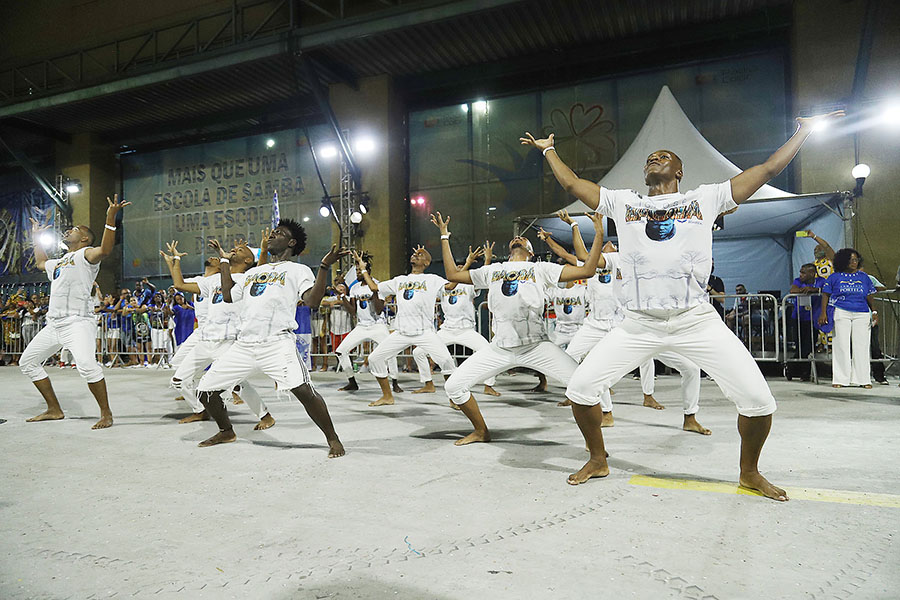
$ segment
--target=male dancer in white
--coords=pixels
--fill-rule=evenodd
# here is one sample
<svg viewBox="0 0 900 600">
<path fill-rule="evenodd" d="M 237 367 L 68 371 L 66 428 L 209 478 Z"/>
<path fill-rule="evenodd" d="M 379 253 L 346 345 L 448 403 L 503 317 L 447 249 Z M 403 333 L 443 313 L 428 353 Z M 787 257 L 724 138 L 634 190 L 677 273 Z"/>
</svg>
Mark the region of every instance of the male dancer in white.
<svg viewBox="0 0 900 600">
<path fill-rule="evenodd" d="M 615 221 L 620 243 L 623 302 L 627 319 L 591 350 L 569 383 L 567 395 L 573 402 L 573 413 L 590 451 L 590 460 L 576 473 L 569 475 L 568 483 L 576 485 L 609 473 L 600 424 L 602 413 L 597 403 L 597 391 L 606 389 L 622 376 L 658 352 L 668 350 L 681 354 L 709 373 L 738 408 L 738 430 L 741 436 L 740 485 L 782 502 L 788 499 L 786 492 L 770 483 L 758 470 L 758 458 L 770 429 L 776 403 L 753 357 L 727 327 L 709 303 L 706 287 L 711 267 L 712 227 L 718 215 L 737 207 L 789 164 L 813 129 L 824 120 L 843 115 L 843 110 L 819 117 L 799 118 L 797 132 L 761 165 L 752 167 L 721 184 L 705 185 L 682 194 L 679 190 L 684 165 L 673 151 L 659 150 L 648 155 L 643 174 L 650 191 L 645 197 L 631 190 L 609 190 L 577 176 L 558 156 L 553 146 L 553 135 L 537 141 L 529 132 L 520 142 L 541 149 L 562 188 Z"/>
<path fill-rule="evenodd" d="M 382 396 L 368 405 L 372 407 L 395 404 L 387 376 L 387 361 L 409 346 L 420 346 L 437 361 L 445 378 L 455 370 L 455 362 L 443 342 L 436 333 L 434 324 L 436 299 L 448 282 L 438 275 L 423 273 L 432 260 L 430 254 L 423 246 L 417 246 L 410 257 L 411 273 L 376 283 L 366 269 L 360 255 L 354 252 L 358 276 L 363 277 L 372 292 L 385 299 L 395 295 L 397 304 L 396 330 L 378 344 L 369 357 L 369 369 L 380 385 Z M 423 388 L 412 393 L 426 392 L 426 384 L 432 380 L 431 369 L 419 373 Z"/>
<path fill-rule="evenodd" d="M 91 429 L 109 428 L 113 423 L 103 372 L 95 356 L 96 322 L 93 310 L 92 288 L 100 267 L 99 263 L 111 253 L 115 245 L 116 214 L 130 202 L 119 202 L 116 194 L 108 203 L 105 226 L 100 246 L 94 248 L 95 234 L 85 225 L 73 226 L 65 232 L 62 240 L 69 251 L 58 259 L 48 259 L 39 239 L 42 232 L 49 228 L 32 219 L 32 236 L 36 265 L 39 270 L 45 270 L 51 283 L 49 304 L 45 327 L 28 344 L 19 361 L 21 371 L 30 378 L 46 402 L 48 410 L 26 421 L 31 422 L 64 419 L 64 414 L 42 363 L 65 346 L 70 351 L 80 375 L 84 378 L 100 409 L 100 418 Z"/>
<path fill-rule="evenodd" d="M 201 402 L 219 426 L 220 432 L 199 444 L 201 448 L 237 440 L 220 394 L 259 370 L 277 382 L 280 389 L 288 389 L 303 405 L 307 413 L 325 436 L 329 446 L 329 458 L 344 456 L 345 451 L 335 431 L 324 400 L 311 384 L 308 368 L 299 359 L 294 331 L 297 327 L 295 317 L 297 301 L 301 301 L 312 308 L 318 306 L 324 294 L 329 272 L 333 264 L 349 251 L 333 247 L 323 258 L 315 278 L 309 268 L 290 259 L 305 250 L 307 235 L 302 226 L 291 219 L 281 219 L 268 238 L 269 263 L 248 270 L 242 284 L 236 286 L 231 274 L 230 260 L 236 257 L 234 252 L 220 256 L 221 290 L 225 303 L 238 302 L 241 310 L 241 327 L 236 341 L 210 368 L 198 385 Z"/>
<path fill-rule="evenodd" d="M 443 288 L 441 295 L 441 308 L 444 319 L 436 334 L 448 346 L 455 344 L 469 348 L 474 352 L 488 346 L 489 342 L 476 330 L 476 324 L 474 300 L 478 293 L 472 285 L 451 283 Z M 460 270 L 468 270 L 478 256 L 484 256 L 485 267 L 491 263 L 493 243 L 486 244 L 472 252 L 471 246 L 465 264 L 457 265 Z M 412 352 L 419 373 L 430 372 L 430 365 L 425 350 L 417 346 Z M 483 393 L 494 396 L 501 396 L 494 388 L 497 379 L 493 376 L 485 380 Z M 433 393 L 435 389 L 432 381 L 428 381 L 422 391 Z"/>
<path fill-rule="evenodd" d="M 348 383 L 338 391 L 355 391 L 359 389 L 349 356 L 350 352 L 363 342 L 369 340 L 379 343 L 390 335 L 383 313 L 384 300 L 375 295 L 364 280 L 358 279 L 349 289 L 350 304 L 347 309 L 357 317 L 357 324 L 335 350 L 341 370 L 348 376 Z M 398 368 L 396 356 L 387 360 L 387 368 L 391 381 L 393 392 L 403 392 L 398 383 Z M 372 256 L 365 251 L 361 256 L 365 269 L 370 273 L 372 265 Z"/>
<path fill-rule="evenodd" d="M 493 317 L 494 337 L 490 345 L 478 351 L 461 365 L 445 383 L 445 390 L 453 403 L 460 407 L 474 427 L 475 431 L 454 443 L 458 445 L 490 441 L 490 435 L 476 401 L 470 390 L 475 383 L 515 367 L 527 367 L 566 383 L 575 371 L 577 363 L 560 348 L 548 340 L 543 317 L 548 290 L 557 283 L 587 278 L 596 271 L 602 244 L 602 228 L 599 214 L 592 217 L 596 231 L 595 243 L 586 263 L 581 267 L 543 262 L 531 263 L 534 254 L 530 241 L 522 237 L 514 237 L 509 244 L 509 260 L 468 271 L 457 269 L 449 242 L 449 216 L 444 220 L 439 212 L 430 217 L 441 233 L 443 260 L 448 279 L 454 282 L 472 284 L 478 289 L 488 289 L 488 303 Z"/>
<path fill-rule="evenodd" d="M 173 368 L 177 369 L 180 365 L 184 358 L 195 346 L 201 337 L 196 333 L 204 324 L 208 309 L 209 304 L 208 300 L 198 294 L 193 294 L 193 305 L 197 322 L 197 326 L 178 348 L 175 353 L 170 362 Z M 183 280 L 187 283 L 195 283 L 200 279 L 204 277 L 210 277 L 219 273 L 219 260 L 218 256 L 209 256 L 204 263 L 204 275 L 192 277 Z M 185 400 L 183 395 L 176 398 L 176 400 Z M 180 390 L 180 386 L 176 388 Z"/>
<path fill-rule="evenodd" d="M 619 297 L 621 296 L 619 254 L 614 244 L 606 242 L 603 247 L 600 262 L 600 271 L 588 281 L 589 302 L 591 311 L 584 325 L 566 350 L 578 363 L 595 345 L 624 320 L 624 314 Z M 699 410 L 700 370 L 695 364 L 680 355 L 670 352 L 662 352 L 654 356 L 681 374 L 681 387 L 683 406 L 683 430 L 708 435 L 712 432 L 698 423 L 696 415 Z M 567 211 L 562 210 L 557 215 L 572 227 L 574 256 L 552 239 L 549 233 L 541 229 L 537 234 L 550 247 L 552 251 L 572 264 L 585 260 L 588 254 L 576 222 L 569 217 Z M 660 410 L 666 408 L 653 398 L 655 379 L 654 359 L 651 358 L 640 365 L 643 406 Z M 611 393 L 611 389 L 602 391 L 600 403 L 603 411 L 602 427 L 614 427 Z M 561 406 L 571 406 L 571 400 L 560 402 Z"/>
<path fill-rule="evenodd" d="M 233 344 L 240 327 L 240 310 L 238 305 L 224 302 L 221 290 L 221 275 L 217 273 L 211 276 L 199 278 L 191 283 L 184 281 L 180 267 L 182 258 L 188 254 L 177 250 L 177 240 L 167 244 L 169 254 L 160 251 L 170 272 L 175 288 L 205 298 L 207 314 L 201 327 L 196 330 L 198 340 L 184 357 L 173 375 L 171 383 L 181 391 L 193 410 L 192 414 L 180 420 L 179 423 L 188 423 L 210 419 L 198 397 L 195 383 L 209 366 Z M 253 429 L 262 430 L 270 428 L 276 423 L 255 388 L 245 381 L 241 392 L 247 400 L 248 405 L 260 420 Z M 234 257 L 231 264 L 232 278 L 238 285 L 242 282 L 246 271 L 255 265 L 254 253 L 245 245 L 239 245 L 232 250 Z M 217 241 L 209 245 L 220 254 L 222 253 Z"/>
</svg>

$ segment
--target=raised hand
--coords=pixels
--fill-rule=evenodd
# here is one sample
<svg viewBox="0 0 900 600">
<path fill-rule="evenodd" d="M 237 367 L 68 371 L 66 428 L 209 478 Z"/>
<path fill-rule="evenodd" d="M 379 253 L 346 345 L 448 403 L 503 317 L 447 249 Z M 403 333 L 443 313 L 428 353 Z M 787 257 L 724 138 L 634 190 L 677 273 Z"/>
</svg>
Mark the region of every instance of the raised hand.
<svg viewBox="0 0 900 600">
<path fill-rule="evenodd" d="M 322 259 L 322 264 L 329 267 L 342 257 L 351 253 L 351 251 L 343 247 L 337 248 L 339 247 L 334 243 L 329 251 Z"/>
<path fill-rule="evenodd" d="M 541 227 L 540 226 L 536 234 L 539 239 L 546 242 L 548 239 L 552 239 L 552 235 Z"/>
<path fill-rule="evenodd" d="M 539 139 L 535 139 L 532 133 L 526 132 L 524 137 L 520 137 L 519 140 L 522 145 L 527 145 L 532 146 L 542 151 L 554 145 L 554 134 L 550 134 L 548 138 Z"/>
<path fill-rule="evenodd" d="M 48 224 L 42 224 L 34 218 L 30 218 L 31 226 L 33 233 L 39 233 L 50 229 L 52 227 Z"/>
<path fill-rule="evenodd" d="M 602 234 L 603 230 L 602 226 L 603 220 L 603 216 L 598 212 L 592 212 L 587 214 L 592 221 L 595 231 Z"/>
<path fill-rule="evenodd" d="M 483 247 L 476 247 L 474 251 L 470 245 L 467 258 L 466 260 L 466 264 L 469 265 L 473 264 L 479 257 L 484 256 L 485 251 Z"/>
<path fill-rule="evenodd" d="M 493 256 L 494 242 L 486 241 L 482 248 L 484 252 L 483 256 L 485 257 L 486 262 L 490 262 Z"/>
<path fill-rule="evenodd" d="M 566 209 L 560 209 L 556 214 L 557 217 L 565 223 L 571 226 L 574 222 L 572 218 L 569 215 Z"/>
<path fill-rule="evenodd" d="M 440 212 L 436 212 L 431 214 L 431 221 L 439 230 L 441 235 L 449 235 L 449 230 L 450 216 L 448 215 L 444 220 Z"/>
<path fill-rule="evenodd" d="M 126 206 L 130 205 L 130 202 L 120 202 L 118 198 L 118 194 L 114 194 L 113 200 L 107 197 L 108 204 L 107 215 L 113 215 Z"/>
<path fill-rule="evenodd" d="M 168 252 L 173 258 L 177 256 L 179 258 L 187 255 L 187 253 L 179 252 L 177 248 L 178 241 L 173 241 L 166 244 Z"/>
<path fill-rule="evenodd" d="M 800 129 L 807 129 L 814 131 L 819 127 L 827 124 L 836 119 L 846 116 L 845 110 L 841 109 L 822 115 L 818 115 L 807 117 L 798 117 L 795 119 L 798 124 Z"/>
<path fill-rule="evenodd" d="M 209 247 L 214 250 L 218 252 L 220 259 L 223 258 L 230 260 L 234 256 L 234 252 L 225 252 L 220 243 L 217 239 L 212 239 L 209 243 Z"/>
<path fill-rule="evenodd" d="M 174 263 L 174 257 L 171 255 L 162 250 L 160 250 L 160 255 L 163 257 L 166 264 L 171 267 Z"/>
</svg>

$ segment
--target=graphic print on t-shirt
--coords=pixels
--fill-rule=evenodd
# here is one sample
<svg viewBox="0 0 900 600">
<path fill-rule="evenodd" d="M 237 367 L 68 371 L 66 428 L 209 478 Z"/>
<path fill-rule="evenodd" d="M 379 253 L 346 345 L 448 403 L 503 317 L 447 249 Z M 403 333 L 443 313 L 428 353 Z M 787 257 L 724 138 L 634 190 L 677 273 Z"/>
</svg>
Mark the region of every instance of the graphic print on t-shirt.
<svg viewBox="0 0 900 600">
<path fill-rule="evenodd" d="M 75 266 L 74 254 L 68 254 L 59 259 L 53 273 L 53 279 L 57 279 L 60 275 L 61 271 L 64 267 Z"/>
<path fill-rule="evenodd" d="M 425 282 L 421 281 L 407 281 L 402 283 L 398 286 L 400 291 L 402 291 L 402 296 L 404 300 L 412 300 L 416 291 L 423 291 L 427 290 Z"/>
<path fill-rule="evenodd" d="M 523 281 L 528 281 L 535 282 L 534 267 L 510 271 L 502 270 L 495 271 L 492 275 L 491 282 L 502 281 L 501 290 L 504 296 L 514 296 L 518 291 L 519 283 Z"/>
<path fill-rule="evenodd" d="M 625 223 L 646 220 L 645 233 L 649 239 L 656 241 L 665 241 L 671 239 L 676 234 L 676 222 L 683 222 L 691 220 L 702 223 L 703 218 L 698 201 L 694 200 L 690 204 L 662 209 L 654 209 L 638 207 L 634 207 L 628 204 L 625 205 Z"/>
<path fill-rule="evenodd" d="M 212 303 L 217 304 L 223 301 L 223 295 L 220 286 L 216 286 L 213 291 L 212 298 Z"/>
<path fill-rule="evenodd" d="M 278 272 L 270 271 L 268 272 L 256 273 L 246 279 L 243 286 L 250 286 L 250 296 L 259 296 L 265 292 L 267 286 L 277 284 L 284 287 L 285 283 L 285 272 Z"/>
</svg>

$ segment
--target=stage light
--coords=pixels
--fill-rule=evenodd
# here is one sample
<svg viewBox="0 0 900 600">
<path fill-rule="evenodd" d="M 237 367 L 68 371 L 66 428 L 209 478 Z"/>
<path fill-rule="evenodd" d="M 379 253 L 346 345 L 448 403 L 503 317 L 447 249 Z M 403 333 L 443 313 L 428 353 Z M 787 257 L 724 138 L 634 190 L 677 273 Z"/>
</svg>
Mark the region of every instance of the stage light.
<svg viewBox="0 0 900 600">
<path fill-rule="evenodd" d="M 275 140 L 270 138 L 266 140 L 265 144 L 267 148 L 273 148 L 275 145 Z"/>
<path fill-rule="evenodd" d="M 425 203 L 425 198 L 421 196 L 419 196 L 416 201 L 419 206 L 423 206 Z"/>
<path fill-rule="evenodd" d="M 856 179 L 866 179 L 869 175 L 871 171 L 869 166 L 863 163 L 855 165 L 851 171 L 851 175 Z"/>
<path fill-rule="evenodd" d="M 40 235 L 39 240 L 42 246 L 49 248 L 53 246 L 55 241 L 55 236 L 49 232 L 45 232 Z"/>
<path fill-rule="evenodd" d="M 320 210 L 319 208 L 319 213 L 321 217 L 326 218 L 331 215 L 332 207 L 331 201 L 327 196 L 321 200 Z"/>
<path fill-rule="evenodd" d="M 319 156 L 325 159 L 330 159 L 336 157 L 338 153 L 337 147 L 331 144 L 327 144 L 322 146 L 319 150 Z"/>
<path fill-rule="evenodd" d="M 900 103 L 894 103 L 885 107 L 882 116 L 883 121 L 888 124 L 894 126 L 900 125 Z"/>
<path fill-rule="evenodd" d="M 490 206 L 492 207 L 488 207 L 488 211 L 496 211 L 496 207 L 494 206 Z"/>
<path fill-rule="evenodd" d="M 361 155 L 368 155 L 374 152 L 376 148 L 376 144 L 373 138 L 367 136 L 365 137 L 360 137 L 354 141 L 354 150 Z"/>
<path fill-rule="evenodd" d="M 487 101 L 479 100 L 480 101 L 473 102 L 472 105 L 473 110 L 482 114 L 486 113 L 488 110 L 488 105 Z"/>
<path fill-rule="evenodd" d="M 826 119 L 823 119 L 814 125 L 813 130 L 815 132 L 819 132 L 828 129 L 830 125 L 830 121 Z"/>
<path fill-rule="evenodd" d="M 76 194 L 82 192 L 82 186 L 78 180 L 72 180 L 67 182 L 65 186 L 65 191 L 70 194 Z"/>
<path fill-rule="evenodd" d="M 303 222 L 309 222 L 310 218 L 311 217 L 305 216 L 302 219 Z"/>
<path fill-rule="evenodd" d="M 356 211 L 352 212 L 349 218 L 350 222 L 354 224 L 358 224 L 361 223 L 362 219 L 362 215 L 359 211 Z"/>
<path fill-rule="evenodd" d="M 469 109 L 469 107 L 467 103 L 460 105 L 460 109 L 461 109 L 463 113 L 468 113 Z"/>
</svg>

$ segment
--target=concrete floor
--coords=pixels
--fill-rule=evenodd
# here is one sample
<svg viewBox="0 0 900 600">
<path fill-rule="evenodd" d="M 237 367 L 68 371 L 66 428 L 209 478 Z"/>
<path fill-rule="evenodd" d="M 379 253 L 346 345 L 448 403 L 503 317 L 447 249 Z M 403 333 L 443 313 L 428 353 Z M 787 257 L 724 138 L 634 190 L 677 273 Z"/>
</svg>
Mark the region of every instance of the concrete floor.
<svg viewBox="0 0 900 600">
<path fill-rule="evenodd" d="M 605 431 L 612 469 L 610 477 L 573 488 L 564 481 L 587 457 L 569 409 L 555 407 L 562 388 L 542 397 L 523 393 L 535 381 L 528 376 L 500 377 L 501 399 L 479 399 L 496 441 L 457 449 L 451 442 L 469 431 L 465 417 L 449 408 L 443 392 L 427 396 L 400 395 L 394 408 L 367 409 L 377 387 L 367 374 L 360 377 L 364 389 L 353 395 L 337 392 L 341 379 L 332 373 L 314 376 L 349 454 L 328 461 L 323 438 L 297 403 L 264 391 L 278 425 L 265 432 L 250 432 L 254 420 L 245 407 L 231 407 L 240 441 L 230 445 L 200 450 L 195 444 L 215 432 L 213 423 L 178 425 L 187 408 L 166 386 L 170 370 L 106 370 L 117 425 L 107 431 L 90 430 L 98 411 L 76 371 L 49 369 L 67 415 L 65 421 L 29 424 L 23 421 L 43 409 L 37 393 L 14 366 L 1 369 L 0 436 L 0 599 L 137 597 L 309 599 L 456 598 L 852 598 L 900 598 L 900 476 L 897 443 L 900 390 L 896 384 L 871 390 L 832 390 L 830 386 L 770 381 L 780 405 L 761 463 L 764 474 L 796 496 L 786 504 L 735 493 L 739 444 L 734 409 L 713 383 L 703 381 L 700 421 L 714 431 L 710 438 L 680 431 L 676 377 L 659 377 L 656 397 L 670 408 L 659 412 L 641 407 L 639 383 L 628 378 L 616 386 L 616 426 Z M 406 375 L 403 384 L 411 390 L 416 382 Z"/>
</svg>

